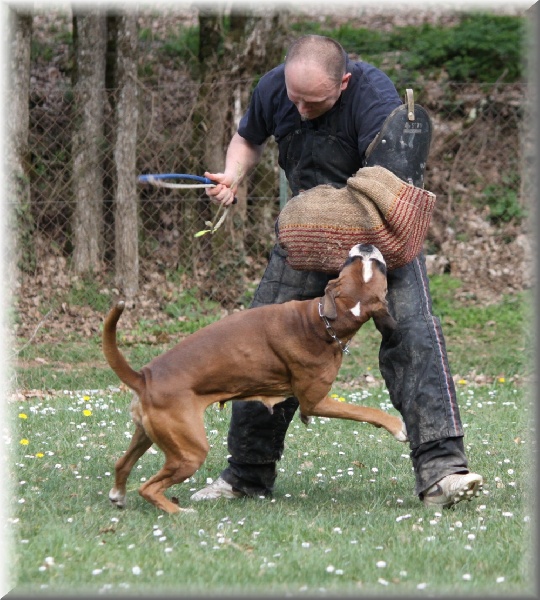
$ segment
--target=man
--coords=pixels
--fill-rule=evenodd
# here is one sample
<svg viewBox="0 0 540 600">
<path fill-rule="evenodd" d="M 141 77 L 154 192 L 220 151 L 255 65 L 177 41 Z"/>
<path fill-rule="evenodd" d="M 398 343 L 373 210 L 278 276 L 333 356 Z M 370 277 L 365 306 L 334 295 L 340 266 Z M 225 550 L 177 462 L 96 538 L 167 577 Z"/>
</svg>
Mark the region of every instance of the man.
<svg viewBox="0 0 540 600">
<path fill-rule="evenodd" d="M 222 205 L 231 205 L 239 182 L 253 169 L 260 159 L 267 139 L 273 135 L 279 147 L 279 164 L 284 169 L 293 195 L 321 184 L 343 187 L 348 179 L 362 166 L 379 164 L 418 186 L 422 186 L 424 164 L 418 164 L 419 150 L 397 142 L 385 161 L 386 141 L 376 137 L 383 127 L 392 132 L 393 111 L 402 104 L 395 88 L 383 72 L 363 62 L 351 62 L 338 42 L 326 37 L 310 35 L 299 39 L 289 47 L 285 62 L 263 76 L 253 93 L 250 105 L 229 145 L 224 173 L 205 173 L 219 184 L 206 193 Z M 388 273 L 388 299 L 390 311 L 398 324 L 397 330 L 380 344 L 380 368 L 394 406 L 402 415 L 407 428 L 416 480 L 415 492 L 426 505 L 441 508 L 478 495 L 483 483 L 481 475 L 469 472 L 463 444 L 463 431 L 439 321 L 431 313 L 431 301 L 424 257 L 420 255 L 407 265 Z M 191 496 L 195 501 L 267 495 L 272 492 L 276 476 L 276 462 L 281 458 L 287 428 L 298 405 L 296 398 L 288 398 L 274 408 L 272 415 L 262 403 L 234 402 L 228 437 L 229 465 L 213 483 Z M 276 244 L 251 306 L 321 297 L 331 276 L 317 272 L 295 271 L 286 264 L 284 251 Z M 411 173 L 401 173 L 394 167 L 405 164 Z"/>
</svg>

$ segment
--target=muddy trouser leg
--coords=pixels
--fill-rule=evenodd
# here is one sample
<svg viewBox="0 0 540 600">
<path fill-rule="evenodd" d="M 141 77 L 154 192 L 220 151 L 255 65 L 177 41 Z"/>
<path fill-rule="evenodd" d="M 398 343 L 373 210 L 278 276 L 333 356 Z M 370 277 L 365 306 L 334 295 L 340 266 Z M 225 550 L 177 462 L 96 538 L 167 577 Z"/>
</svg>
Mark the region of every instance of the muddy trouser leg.
<svg viewBox="0 0 540 600">
<path fill-rule="evenodd" d="M 251 496 L 271 494 L 277 474 L 276 463 L 282 456 L 286 431 L 298 406 L 297 398 L 292 397 L 274 406 L 272 414 L 261 402 L 233 401 L 232 406 L 232 415 L 228 433 L 229 465 L 221 474 L 222 478 L 235 488 Z M 251 307 L 282 303 L 291 300 L 305 300 L 322 296 L 327 283 L 332 277 L 322 273 L 292 270 L 285 262 L 286 254 L 277 244 L 273 250 L 267 267 L 255 294 Z"/>
<path fill-rule="evenodd" d="M 463 433 L 453 380 L 449 368 L 444 338 L 442 333 L 439 319 L 433 316 L 424 256 L 421 254 L 409 264 L 388 273 L 388 298 L 390 312 L 399 325 L 392 335 L 382 341 L 379 357 L 381 371 L 389 391 L 392 403 L 402 415 L 406 425 L 411 447 L 411 456 L 416 477 L 415 491 L 418 496 L 443 477 L 450 474 L 468 472 L 463 442 Z"/>
</svg>

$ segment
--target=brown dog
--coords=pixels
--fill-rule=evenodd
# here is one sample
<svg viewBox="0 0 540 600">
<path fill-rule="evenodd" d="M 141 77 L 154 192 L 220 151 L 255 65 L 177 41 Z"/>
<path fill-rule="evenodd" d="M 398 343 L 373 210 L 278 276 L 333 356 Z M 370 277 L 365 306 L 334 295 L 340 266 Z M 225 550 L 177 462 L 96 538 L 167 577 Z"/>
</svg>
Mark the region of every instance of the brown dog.
<svg viewBox="0 0 540 600">
<path fill-rule="evenodd" d="M 273 406 L 290 396 L 298 397 L 302 421 L 314 416 L 350 419 L 385 428 L 400 441 L 408 440 L 402 419 L 377 409 L 352 405 L 331 399 L 328 395 L 342 362 L 343 353 L 354 334 L 371 316 L 382 335 L 387 335 L 396 325 L 388 311 L 386 300 L 386 267 L 381 253 L 371 245 L 357 245 L 351 251 L 338 277 L 329 282 L 322 298 L 264 306 L 232 314 L 194 333 L 138 371 L 131 368 L 116 346 L 116 325 L 124 308 L 124 302 L 118 302 L 106 317 L 103 333 L 103 350 L 108 363 L 122 381 L 136 392 L 130 408 L 136 429 L 126 454 L 116 462 L 115 484 L 109 495 L 111 502 L 121 508 L 125 506 L 126 481 L 135 463 L 155 442 L 165 454 L 164 467 L 139 488 L 140 495 L 159 508 L 169 513 L 180 512 L 180 506 L 165 497 L 164 490 L 192 476 L 204 462 L 209 449 L 204 427 L 203 413 L 211 403 L 242 399 L 262 401 L 271 411 Z"/>
</svg>

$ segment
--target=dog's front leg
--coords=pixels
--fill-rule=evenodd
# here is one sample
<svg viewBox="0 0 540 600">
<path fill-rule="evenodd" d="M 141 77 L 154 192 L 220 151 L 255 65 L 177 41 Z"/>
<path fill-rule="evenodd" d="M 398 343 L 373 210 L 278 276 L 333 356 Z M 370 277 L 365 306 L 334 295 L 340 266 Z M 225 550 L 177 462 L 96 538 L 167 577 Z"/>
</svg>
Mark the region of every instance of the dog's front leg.
<svg viewBox="0 0 540 600">
<path fill-rule="evenodd" d="M 393 435 L 399 442 L 406 442 L 408 439 L 405 424 L 400 418 L 389 414 L 379 409 L 343 403 L 326 396 L 320 401 L 316 403 L 300 400 L 300 406 L 302 414 L 308 416 L 321 416 L 331 418 L 338 418 L 370 423 L 376 427 L 383 427 Z"/>
</svg>

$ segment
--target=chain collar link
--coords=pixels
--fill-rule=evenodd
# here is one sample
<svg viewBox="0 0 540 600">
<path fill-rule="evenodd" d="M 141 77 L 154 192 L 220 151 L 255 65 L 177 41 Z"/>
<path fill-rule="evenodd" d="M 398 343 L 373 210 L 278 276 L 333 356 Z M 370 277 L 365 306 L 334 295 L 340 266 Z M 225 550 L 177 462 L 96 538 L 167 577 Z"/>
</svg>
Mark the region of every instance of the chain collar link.
<svg viewBox="0 0 540 600">
<path fill-rule="evenodd" d="M 350 354 L 349 346 L 350 340 L 344 344 L 338 337 L 336 333 L 330 323 L 327 317 L 323 314 L 322 310 L 323 310 L 322 302 L 319 301 L 318 308 L 319 312 L 319 316 L 320 316 L 323 322 L 330 337 L 337 342 L 340 348 L 344 354 Z"/>
</svg>

